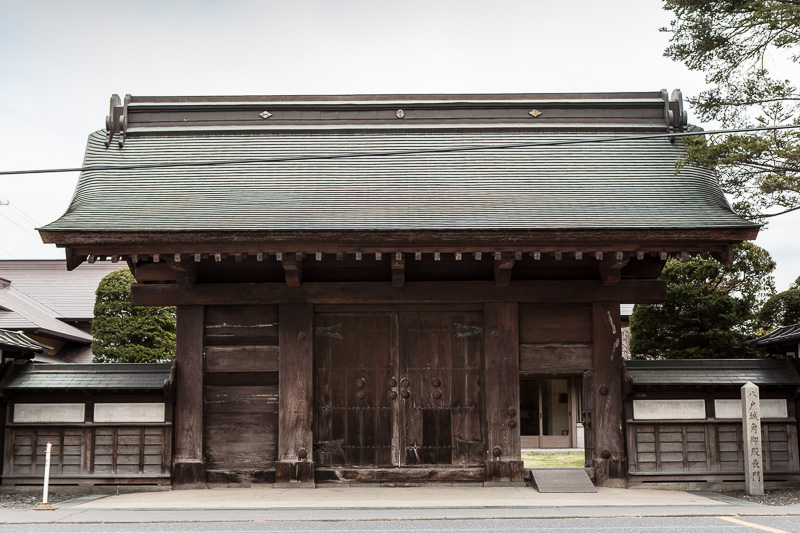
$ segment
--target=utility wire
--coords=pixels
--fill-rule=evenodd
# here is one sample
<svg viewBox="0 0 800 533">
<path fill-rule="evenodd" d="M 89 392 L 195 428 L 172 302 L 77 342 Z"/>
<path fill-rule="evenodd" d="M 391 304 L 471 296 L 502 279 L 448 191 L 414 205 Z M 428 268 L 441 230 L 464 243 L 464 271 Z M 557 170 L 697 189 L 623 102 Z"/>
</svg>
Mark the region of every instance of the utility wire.
<svg viewBox="0 0 800 533">
<path fill-rule="evenodd" d="M 653 134 L 546 141 L 490 145 L 421 149 L 399 150 L 376 152 L 352 153 L 265 158 L 242 159 L 165 163 L 97 166 L 28 170 L 0 171 L 0 175 L 11 175 L 98 171 L 154 169 L 161 168 L 219 166 L 224 165 L 302 161 L 344 159 L 371 157 L 384 157 L 408 155 L 497 150 L 532 147 L 575 145 L 580 144 L 659 139 L 669 139 L 696 136 L 769 131 L 800 128 L 800 125 L 772 126 L 732 129 Z"/>
</svg>

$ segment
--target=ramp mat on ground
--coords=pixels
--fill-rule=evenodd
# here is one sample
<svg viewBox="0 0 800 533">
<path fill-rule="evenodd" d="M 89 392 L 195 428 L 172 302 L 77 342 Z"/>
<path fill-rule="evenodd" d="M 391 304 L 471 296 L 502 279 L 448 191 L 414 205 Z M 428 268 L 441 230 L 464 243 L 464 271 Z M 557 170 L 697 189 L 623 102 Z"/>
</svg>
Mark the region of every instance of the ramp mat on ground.
<svg viewBox="0 0 800 533">
<path fill-rule="evenodd" d="M 597 491 L 584 469 L 580 468 L 572 468 L 570 469 L 532 469 L 531 471 L 534 484 L 540 493 L 596 493 Z"/>
</svg>

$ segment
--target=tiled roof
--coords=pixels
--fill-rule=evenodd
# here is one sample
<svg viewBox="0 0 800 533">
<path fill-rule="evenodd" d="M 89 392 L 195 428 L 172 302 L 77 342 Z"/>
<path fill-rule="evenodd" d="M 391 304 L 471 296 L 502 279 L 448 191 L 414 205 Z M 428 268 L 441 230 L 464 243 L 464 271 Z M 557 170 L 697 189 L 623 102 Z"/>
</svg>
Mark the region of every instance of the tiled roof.
<svg viewBox="0 0 800 533">
<path fill-rule="evenodd" d="M 773 331 L 753 341 L 753 344 L 759 347 L 788 343 L 800 343 L 800 324 L 779 327 Z"/>
<path fill-rule="evenodd" d="M 43 348 L 33 340 L 22 333 L 0 329 L 0 349 L 11 349 L 39 353 L 43 352 Z"/>
<path fill-rule="evenodd" d="M 130 170 L 83 171 L 70 206 L 63 216 L 42 229 L 54 231 L 233 231 L 440 230 L 682 228 L 747 228 L 755 226 L 732 212 L 710 169 L 684 168 L 676 175 L 674 166 L 684 147 L 681 141 L 654 139 L 608 143 L 327 160 L 315 160 Z M 104 146 L 105 134 L 98 131 L 89 137 L 84 165 L 95 166 L 297 157 L 313 154 L 362 153 L 565 140 L 577 135 L 519 131 L 467 131 L 451 132 L 262 133 L 245 135 L 193 134 L 130 137 L 122 148 Z M 583 132 L 580 139 L 599 135 Z"/>
<path fill-rule="evenodd" d="M 91 320 L 94 315 L 93 310 L 95 299 L 95 292 L 100 280 L 114 270 L 125 267 L 125 263 L 98 262 L 93 264 L 85 263 L 80 265 L 72 271 L 67 271 L 65 260 L 2 260 L 0 264 L 0 277 L 10 281 L 14 288 L 52 310 L 58 318 Z"/>
<path fill-rule="evenodd" d="M 794 361 L 789 359 L 718 360 L 669 360 L 647 361 L 626 361 L 627 374 L 632 378 L 634 385 L 742 385 L 749 381 L 759 385 L 800 385 L 800 375 Z"/>
<path fill-rule="evenodd" d="M 556 143 L 686 130 L 680 91 L 643 93 L 454 95 L 376 95 L 283 97 L 126 97 L 124 105 L 114 96 L 108 131 L 90 134 L 83 166 L 97 169 L 83 171 L 70 206 L 64 216 L 42 228 L 44 238 L 58 240 L 54 232 L 123 232 L 398 231 L 646 229 L 683 229 L 756 228 L 731 210 L 710 169 L 687 167 L 676 174 L 675 164 L 685 148 L 681 140 L 658 138 L 563 145 Z M 169 164 L 158 168 L 112 168 Z M 527 143 L 551 143 L 546 146 L 512 146 Z"/>
<path fill-rule="evenodd" d="M 14 372 L 0 387 L 0 389 L 134 389 L 161 389 L 170 375 L 171 363 L 159 364 L 28 364 L 18 371 Z"/>
</svg>

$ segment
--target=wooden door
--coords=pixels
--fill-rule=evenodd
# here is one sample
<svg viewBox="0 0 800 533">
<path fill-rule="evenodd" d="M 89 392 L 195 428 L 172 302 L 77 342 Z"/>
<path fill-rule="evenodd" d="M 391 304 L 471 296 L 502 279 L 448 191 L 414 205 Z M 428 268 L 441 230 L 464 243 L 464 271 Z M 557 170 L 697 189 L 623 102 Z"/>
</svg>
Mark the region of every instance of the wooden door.
<svg viewBox="0 0 800 533">
<path fill-rule="evenodd" d="M 321 465 L 382 466 L 395 464 L 392 451 L 393 431 L 393 406 L 396 402 L 390 396 L 389 383 L 393 376 L 394 339 L 391 314 L 316 314 L 315 319 L 314 353 L 316 374 L 315 385 L 315 461 Z"/>
<path fill-rule="evenodd" d="M 482 465 L 485 453 L 483 419 L 482 376 L 482 314 L 470 312 L 445 313 L 439 312 L 376 312 L 372 313 L 319 313 L 315 315 L 315 461 L 321 466 L 347 465 L 352 467 L 442 465 Z"/>
<path fill-rule="evenodd" d="M 483 464 L 484 452 L 482 417 L 483 406 L 481 384 L 482 376 L 482 346 L 483 322 L 481 313 L 403 313 L 400 317 L 399 367 L 400 379 L 400 462 L 406 465 L 441 464 L 476 465 Z"/>
</svg>

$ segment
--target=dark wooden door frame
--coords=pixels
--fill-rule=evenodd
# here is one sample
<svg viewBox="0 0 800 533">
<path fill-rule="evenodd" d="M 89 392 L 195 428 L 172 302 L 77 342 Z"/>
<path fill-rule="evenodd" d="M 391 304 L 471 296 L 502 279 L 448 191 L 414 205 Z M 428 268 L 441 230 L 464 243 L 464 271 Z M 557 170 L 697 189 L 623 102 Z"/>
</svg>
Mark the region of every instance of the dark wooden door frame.
<svg viewBox="0 0 800 533">
<path fill-rule="evenodd" d="M 456 464 L 478 466 L 482 464 L 485 453 L 476 451 L 477 446 L 484 447 L 485 431 L 482 420 L 483 407 L 481 390 L 470 392 L 478 398 L 478 405 L 471 408 L 478 413 L 477 428 L 474 421 L 465 421 L 453 415 L 452 366 L 453 341 L 449 339 L 446 351 L 445 374 L 434 369 L 409 368 L 410 356 L 406 351 L 409 334 L 403 333 L 412 317 L 429 317 L 421 321 L 429 327 L 436 327 L 436 317 L 464 315 L 465 332 L 459 332 L 459 343 L 465 343 L 467 337 L 482 336 L 482 314 L 479 308 L 464 310 L 421 306 L 417 309 L 371 308 L 367 310 L 356 307 L 338 306 L 331 309 L 320 308 L 314 316 L 370 316 L 387 315 L 390 321 L 391 338 L 386 355 L 392 369 L 392 376 L 378 384 L 377 396 L 385 394 L 391 399 L 391 428 L 392 436 L 391 465 L 376 464 L 375 467 L 432 466 L 448 467 Z M 415 441 L 413 445 L 423 448 L 426 443 L 437 445 L 446 432 L 448 444 L 438 451 L 439 457 L 434 461 L 428 460 L 436 450 L 425 450 L 426 456 L 411 460 L 407 454 L 411 443 L 406 441 L 410 424 L 421 424 L 423 417 L 437 416 L 449 424 L 440 422 L 437 417 L 434 426 L 444 432 L 432 439 L 426 434 L 425 439 L 432 442 Z M 458 389 L 462 396 L 456 399 L 462 411 L 461 417 L 470 416 L 468 402 L 467 383 L 460 383 Z M 316 446 L 325 452 L 319 457 L 335 461 L 329 450 L 337 447 L 326 441 L 320 441 Z M 321 325 L 315 329 L 317 334 L 332 334 L 323 330 L 333 327 L 330 320 L 316 320 Z M 482 379 L 482 347 L 480 343 L 470 349 L 478 351 L 477 368 Z M 315 409 L 320 415 L 327 404 L 319 404 L 321 396 L 314 398 Z M 468 372 L 468 353 L 463 353 L 462 373 Z M 315 375 L 319 370 L 317 357 L 321 357 L 315 346 Z M 454 419 L 464 435 L 457 437 Z M 331 403 L 331 395 L 326 395 L 325 402 Z M 481 382 L 479 378 L 473 380 L 476 387 Z M 318 396 L 325 393 L 315 387 Z M 464 375 L 462 381 L 467 382 L 470 376 Z M 339 455 L 346 463 L 348 457 Z M 461 350 L 469 350 L 469 346 L 463 346 Z M 481 438 L 475 437 L 476 429 Z M 437 409 L 436 404 L 444 402 Z M 441 407 L 449 404 L 447 410 Z M 334 461 L 330 466 L 340 464 Z M 425 397 L 421 404 L 418 399 Z M 449 453 L 450 459 L 444 457 Z"/>
</svg>

